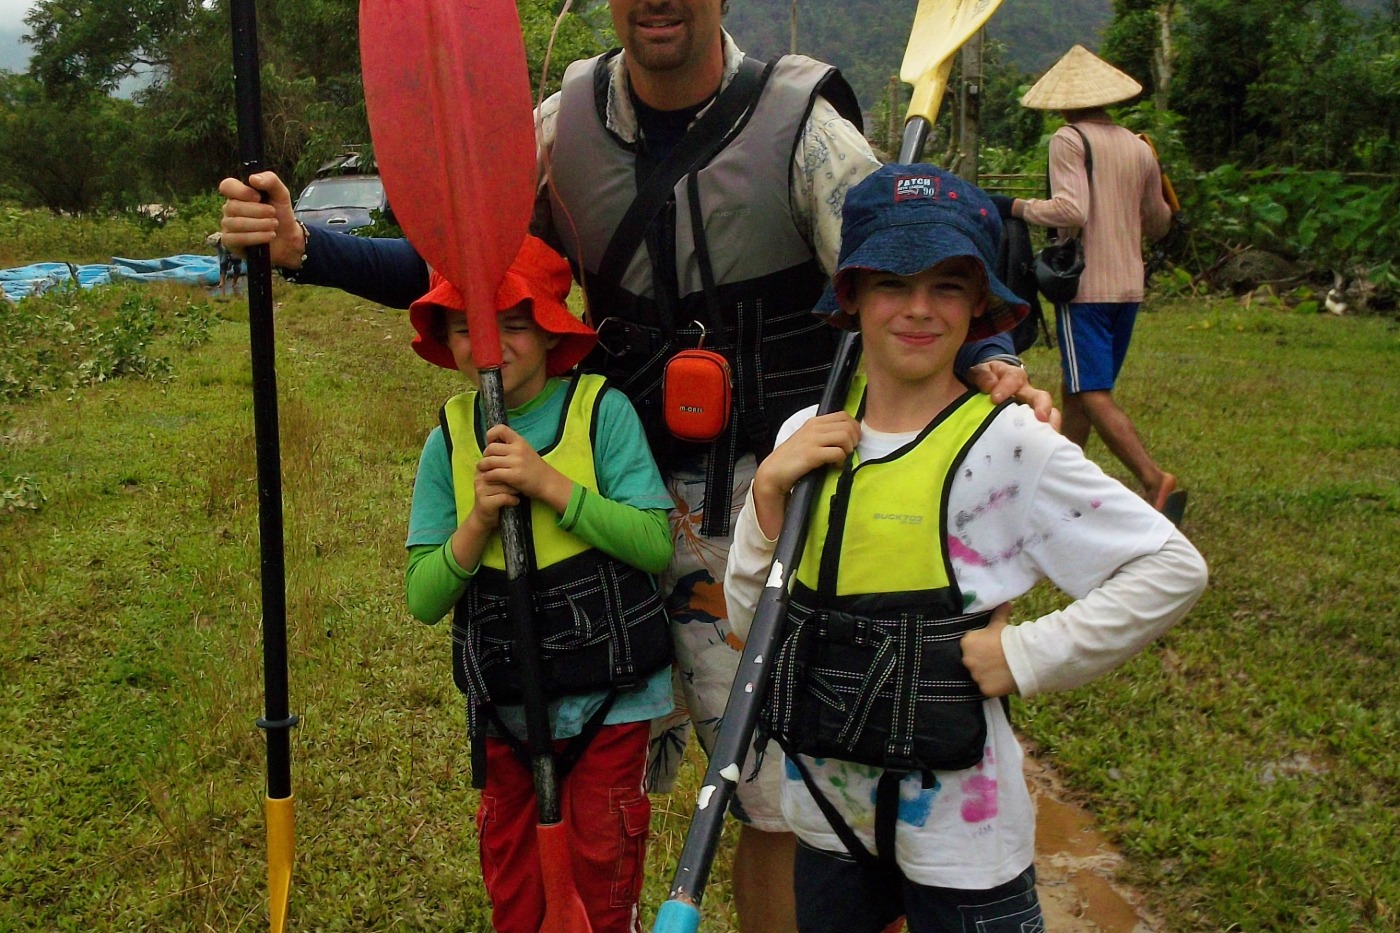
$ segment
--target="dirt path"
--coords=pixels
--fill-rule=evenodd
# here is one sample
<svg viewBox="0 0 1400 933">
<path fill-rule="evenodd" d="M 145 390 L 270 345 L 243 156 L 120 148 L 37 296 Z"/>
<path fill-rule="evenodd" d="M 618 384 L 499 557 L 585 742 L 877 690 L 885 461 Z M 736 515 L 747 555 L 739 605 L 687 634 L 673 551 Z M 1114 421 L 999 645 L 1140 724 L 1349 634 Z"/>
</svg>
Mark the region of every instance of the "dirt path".
<svg viewBox="0 0 1400 933">
<path fill-rule="evenodd" d="M 1123 856 L 1096 830 L 1091 814 L 1070 801 L 1053 769 L 1028 754 L 1025 769 L 1037 809 L 1037 853 L 1038 888 L 1048 933 L 1168 933 L 1167 929 L 1141 905 L 1139 896 L 1114 880 Z"/>
</svg>

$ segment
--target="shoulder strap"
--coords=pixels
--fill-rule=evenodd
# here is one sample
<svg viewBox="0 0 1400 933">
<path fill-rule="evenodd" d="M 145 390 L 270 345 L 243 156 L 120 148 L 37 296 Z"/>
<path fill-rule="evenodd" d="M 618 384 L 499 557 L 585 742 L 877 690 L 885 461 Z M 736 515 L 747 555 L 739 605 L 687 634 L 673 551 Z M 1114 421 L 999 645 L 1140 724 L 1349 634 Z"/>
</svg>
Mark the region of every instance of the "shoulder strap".
<svg viewBox="0 0 1400 933">
<path fill-rule="evenodd" d="M 1080 137 L 1084 148 L 1086 175 L 1090 185 L 1092 187 L 1093 165 L 1092 148 L 1086 136 L 1080 128 L 1074 124 L 1066 124 L 1069 128 L 1074 130 Z M 1050 179 L 1047 166 L 1046 184 L 1047 198 L 1051 196 Z"/>
<path fill-rule="evenodd" d="M 605 282 L 620 282 L 627 265 L 643 241 L 647 230 L 669 200 L 675 186 L 685 175 L 707 163 L 743 125 L 756 103 L 772 71 L 773 66 L 746 57 L 736 74 L 710 107 L 687 132 L 680 143 L 665 161 L 658 166 L 640 190 L 620 222 L 602 257 L 598 275 Z"/>
<path fill-rule="evenodd" d="M 1067 124 L 1080 136 L 1084 149 L 1086 174 L 1090 185 L 1092 185 L 1093 167 L 1093 159 L 1092 148 L 1086 135 L 1076 124 Z"/>
<path fill-rule="evenodd" d="M 1071 123 L 1066 125 L 1080 136 L 1084 149 L 1086 175 L 1090 188 L 1090 196 L 1092 197 L 1093 156 L 1092 149 L 1086 135 L 1077 125 Z M 1060 238 L 1060 230 L 1051 227 L 1048 232 L 1051 240 L 1057 242 Z M 1049 170 L 1047 164 L 1046 187 L 1046 195 L 1048 200 L 1052 195 Z"/>
</svg>

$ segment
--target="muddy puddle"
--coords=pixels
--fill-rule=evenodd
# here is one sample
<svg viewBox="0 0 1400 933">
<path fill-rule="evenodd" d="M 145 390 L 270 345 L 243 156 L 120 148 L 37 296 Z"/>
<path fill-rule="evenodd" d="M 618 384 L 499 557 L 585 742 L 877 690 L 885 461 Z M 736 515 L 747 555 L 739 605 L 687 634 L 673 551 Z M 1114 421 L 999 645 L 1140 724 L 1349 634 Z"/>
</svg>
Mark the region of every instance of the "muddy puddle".
<svg viewBox="0 0 1400 933">
<path fill-rule="evenodd" d="M 1169 933 L 1168 929 L 1139 903 L 1140 899 L 1130 890 L 1114 880 L 1123 857 L 1097 829 L 1090 813 L 1070 801 L 1052 768 L 1028 755 L 1025 772 L 1037 807 L 1037 852 L 1038 889 L 1048 933 Z"/>
</svg>

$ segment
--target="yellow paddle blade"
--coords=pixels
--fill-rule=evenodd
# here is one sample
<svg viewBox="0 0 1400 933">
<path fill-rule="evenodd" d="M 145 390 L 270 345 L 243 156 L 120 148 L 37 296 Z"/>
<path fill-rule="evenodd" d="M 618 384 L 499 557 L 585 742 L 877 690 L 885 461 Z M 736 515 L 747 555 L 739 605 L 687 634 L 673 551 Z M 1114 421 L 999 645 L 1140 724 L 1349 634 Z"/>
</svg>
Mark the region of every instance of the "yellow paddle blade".
<svg viewBox="0 0 1400 933">
<path fill-rule="evenodd" d="M 285 931 L 295 845 L 294 802 L 292 795 L 281 799 L 265 798 L 265 813 L 267 836 L 270 930 L 274 933 L 281 933 Z"/>
<path fill-rule="evenodd" d="M 913 90 L 905 121 L 915 117 L 922 117 L 931 125 L 935 123 L 954 63 L 951 55 L 945 61 L 913 82 Z"/>
<path fill-rule="evenodd" d="M 999 6 L 1002 0 L 920 0 L 900 72 L 901 80 L 915 87 L 906 120 L 921 116 L 931 124 L 935 121 L 953 63 L 953 56 L 969 38 L 983 26 Z"/>
</svg>

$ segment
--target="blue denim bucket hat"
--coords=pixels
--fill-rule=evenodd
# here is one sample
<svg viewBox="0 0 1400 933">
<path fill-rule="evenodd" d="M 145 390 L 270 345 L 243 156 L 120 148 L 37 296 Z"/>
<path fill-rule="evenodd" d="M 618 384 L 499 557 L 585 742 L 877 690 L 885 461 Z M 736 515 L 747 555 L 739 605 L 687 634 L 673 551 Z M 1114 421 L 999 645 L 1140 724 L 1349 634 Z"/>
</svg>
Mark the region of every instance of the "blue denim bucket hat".
<svg viewBox="0 0 1400 933">
<path fill-rule="evenodd" d="M 866 269 L 912 276 L 949 258 L 967 256 L 978 259 L 984 270 L 989 287 L 988 308 L 971 322 L 967 342 L 977 341 L 1011 329 L 1030 312 L 1028 307 L 993 272 L 1002 232 L 1001 220 L 993 203 L 983 190 L 946 171 L 927 164 L 892 164 L 883 166 L 849 191 L 843 207 L 841 249 L 834 277 L 814 309 L 838 327 L 852 326 L 853 270 Z"/>
</svg>

